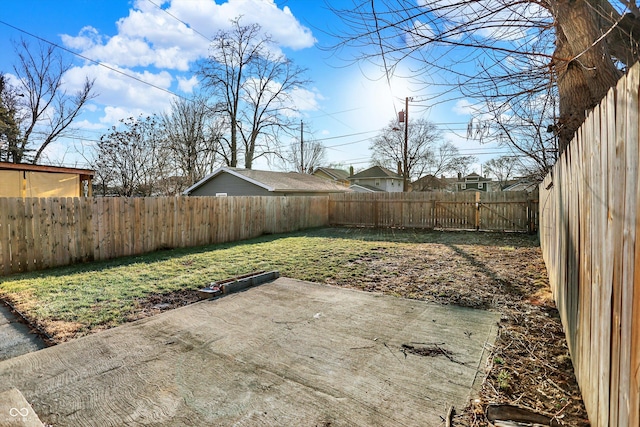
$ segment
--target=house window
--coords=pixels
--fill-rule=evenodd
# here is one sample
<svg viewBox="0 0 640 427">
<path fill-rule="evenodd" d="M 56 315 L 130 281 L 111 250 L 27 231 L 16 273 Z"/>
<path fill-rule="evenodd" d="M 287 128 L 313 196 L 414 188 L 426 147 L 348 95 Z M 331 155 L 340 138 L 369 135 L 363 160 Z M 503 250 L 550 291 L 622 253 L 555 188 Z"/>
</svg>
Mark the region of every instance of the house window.
<svg viewBox="0 0 640 427">
<path fill-rule="evenodd" d="M 375 181 L 375 186 L 380 186 L 380 181 L 381 180 L 377 179 Z"/>
<path fill-rule="evenodd" d="M 359 183 L 359 179 L 356 179 L 355 182 L 357 185 Z"/>
<path fill-rule="evenodd" d="M 227 193 L 225 192 L 223 193 L 216 193 L 215 196 L 218 197 L 227 197 Z"/>
<path fill-rule="evenodd" d="M 466 189 L 466 184 L 464 183 L 461 184 L 461 189 L 464 190 Z"/>
<path fill-rule="evenodd" d="M 483 188 L 483 183 L 478 183 L 478 187 L 479 189 Z"/>
</svg>

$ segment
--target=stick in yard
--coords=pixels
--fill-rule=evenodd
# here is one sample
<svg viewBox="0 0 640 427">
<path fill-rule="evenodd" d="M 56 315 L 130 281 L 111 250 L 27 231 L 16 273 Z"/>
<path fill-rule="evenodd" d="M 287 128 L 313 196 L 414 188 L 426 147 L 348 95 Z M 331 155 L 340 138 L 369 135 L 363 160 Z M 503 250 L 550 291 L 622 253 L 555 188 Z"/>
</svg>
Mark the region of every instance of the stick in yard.
<svg viewBox="0 0 640 427">
<path fill-rule="evenodd" d="M 452 417 L 454 413 L 454 409 L 453 405 L 451 405 L 447 413 L 446 420 L 446 427 L 451 427 Z"/>
</svg>

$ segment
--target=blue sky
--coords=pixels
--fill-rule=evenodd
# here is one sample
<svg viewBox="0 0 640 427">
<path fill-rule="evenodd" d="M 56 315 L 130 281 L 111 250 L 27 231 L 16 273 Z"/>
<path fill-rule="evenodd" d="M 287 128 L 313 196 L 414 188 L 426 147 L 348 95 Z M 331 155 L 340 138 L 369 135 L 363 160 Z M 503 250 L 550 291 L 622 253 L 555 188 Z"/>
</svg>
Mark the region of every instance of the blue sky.
<svg viewBox="0 0 640 427">
<path fill-rule="evenodd" d="M 202 35 L 211 37 L 220 29 L 227 28 L 230 19 L 242 15 L 243 22 L 257 22 L 277 41 L 280 49 L 299 66 L 307 69 L 312 83 L 297 99 L 308 138 L 320 139 L 327 148 L 327 162 L 361 169 L 369 166 L 369 140 L 403 108 L 405 96 L 419 97 L 427 94 L 407 80 L 395 78 L 388 82 L 379 69 L 369 64 L 351 64 L 345 60 L 350 52 L 341 52 L 341 58 L 321 48 L 335 43 L 325 31 L 340 29 L 341 22 L 320 1 L 298 0 L 130 0 L 21 0 L 3 2 L 1 21 L 155 85 L 186 97 L 197 91 L 197 80 L 191 70 L 194 61 L 206 55 L 209 42 Z M 168 108 L 172 95 L 77 57 L 73 57 L 74 65 L 65 78 L 70 89 L 78 88 L 85 76 L 96 79 L 95 91 L 99 94 L 85 109 L 77 124 L 79 137 L 61 141 L 47 152 L 50 162 L 84 166 L 79 150 L 90 156 L 93 141 L 122 118 L 140 114 L 160 113 Z M 438 124 L 446 139 L 454 143 L 462 154 L 477 154 L 483 162 L 506 151 L 465 139 L 466 124 L 470 119 L 464 98 L 430 107 L 420 103 L 410 104 L 411 118 L 424 117 Z M 11 74 L 15 56 L 12 42 L 23 38 L 31 44 L 37 44 L 36 38 L 0 23 L 0 71 Z M 159 5 L 181 20 L 174 19 L 155 5 Z M 270 166 L 259 162 L 255 167 L 266 169 Z"/>
</svg>

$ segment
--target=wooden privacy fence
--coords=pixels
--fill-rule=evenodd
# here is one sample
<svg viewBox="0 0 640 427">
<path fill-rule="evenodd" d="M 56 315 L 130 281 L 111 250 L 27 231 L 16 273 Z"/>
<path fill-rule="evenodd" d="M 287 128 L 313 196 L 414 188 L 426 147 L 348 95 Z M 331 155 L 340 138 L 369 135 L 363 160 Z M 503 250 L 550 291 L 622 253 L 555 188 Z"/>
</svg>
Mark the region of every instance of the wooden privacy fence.
<svg viewBox="0 0 640 427">
<path fill-rule="evenodd" d="M 329 221 L 330 225 L 351 226 L 388 227 L 434 229 L 464 229 L 506 231 L 533 232 L 537 230 L 538 210 L 537 193 L 531 194 L 524 192 L 488 192 L 428 193 L 417 192 L 415 193 L 356 193 L 331 195 L 329 201 Z"/>
<path fill-rule="evenodd" d="M 328 196 L 312 197 L 226 197 L 124 198 L 0 198 L 0 275 L 42 269 L 93 260 L 102 260 L 150 252 L 160 249 L 196 246 L 242 240 L 266 234 L 287 232 L 327 225 Z"/>
<path fill-rule="evenodd" d="M 640 203 L 638 90 L 640 83 L 640 69 L 637 63 L 588 117 L 565 152 L 540 186 L 540 239 L 551 285 L 564 327 L 577 378 L 591 423 L 595 427 L 640 426 Z"/>
</svg>

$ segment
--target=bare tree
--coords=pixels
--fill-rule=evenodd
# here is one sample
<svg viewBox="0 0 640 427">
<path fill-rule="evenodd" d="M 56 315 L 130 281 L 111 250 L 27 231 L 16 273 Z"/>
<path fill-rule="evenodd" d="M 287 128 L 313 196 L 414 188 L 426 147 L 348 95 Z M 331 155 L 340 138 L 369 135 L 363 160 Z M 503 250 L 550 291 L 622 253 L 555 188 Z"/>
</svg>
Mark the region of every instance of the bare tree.
<svg viewBox="0 0 640 427">
<path fill-rule="evenodd" d="M 326 157 L 326 149 L 320 141 L 314 140 L 303 140 L 302 145 L 297 140 L 291 143 L 286 157 L 287 163 L 292 166 L 297 172 L 304 173 L 313 173 L 314 170 L 324 164 Z"/>
<path fill-rule="evenodd" d="M 20 130 L 18 126 L 17 107 L 18 99 L 18 95 L 13 87 L 9 84 L 5 75 L 0 74 L 0 161 L 8 162 L 12 161 L 18 151 L 20 134 Z"/>
<path fill-rule="evenodd" d="M 490 98 L 486 98 L 485 104 L 491 107 L 484 115 L 479 115 L 482 119 L 472 120 L 468 128 L 468 137 L 476 139 L 482 142 L 493 142 L 510 150 L 512 157 L 519 159 L 519 166 L 522 174 L 540 181 L 545 177 L 557 160 L 559 153 L 558 137 L 554 123 L 557 112 L 556 96 L 548 91 L 515 98 L 509 103 L 500 105 L 494 103 Z M 548 88 L 553 91 L 553 86 Z"/>
<path fill-rule="evenodd" d="M 16 90 L 20 97 L 19 105 L 19 125 L 21 133 L 10 153 L 10 162 L 19 163 L 27 161 L 37 163 L 48 146 L 59 138 L 67 135 L 71 130 L 70 126 L 80 113 L 82 107 L 95 96 L 92 92 L 93 82 L 86 78 L 81 89 L 73 94 L 69 94 L 64 87 L 64 76 L 71 66 L 52 45 L 39 43 L 33 50 L 25 40 L 16 45 L 18 64 L 13 68 L 19 83 Z"/>
<path fill-rule="evenodd" d="M 234 167 L 238 164 L 240 152 L 244 154 L 244 166 L 248 169 L 252 168 L 254 160 L 262 156 L 278 154 L 277 135 L 280 130 L 294 128 L 295 124 L 292 119 L 295 107 L 291 95 L 292 91 L 306 85 L 309 81 L 304 78 L 305 70 L 294 65 L 292 61 L 276 51 L 271 38 L 263 33 L 260 24 L 241 25 L 239 17 L 232 21 L 232 30 L 218 32 L 211 45 L 209 57 L 200 63 L 198 72 L 205 88 L 209 89 L 219 111 L 226 115 L 230 132 L 229 137 L 222 140 L 221 153 L 227 165 Z"/>
<path fill-rule="evenodd" d="M 175 99 L 171 105 L 171 111 L 162 115 L 162 128 L 173 167 L 174 179 L 179 179 L 180 183 L 179 190 L 183 190 L 197 182 L 214 169 L 218 162 L 218 153 L 221 136 L 221 126 L 203 99 L 197 98 L 193 100 Z"/>
<path fill-rule="evenodd" d="M 451 166 L 451 171 L 461 175 L 462 176 L 466 176 L 471 172 L 473 164 L 479 160 L 474 156 L 459 156 L 452 161 Z"/>
<path fill-rule="evenodd" d="M 592 0 L 528 0 L 516 2 L 505 0 L 426 1 L 408 2 L 400 0 L 354 0 L 348 4 L 342 3 L 333 10 L 346 24 L 348 30 L 336 35 L 340 40 L 337 47 L 357 47 L 356 60 L 377 60 L 387 73 L 393 73 L 400 62 L 408 61 L 425 84 L 437 81 L 442 90 L 434 96 L 424 98 L 432 103 L 449 99 L 452 88 L 460 89 L 464 96 L 481 96 L 487 86 L 499 89 L 492 106 L 501 108 L 519 96 L 546 91 L 549 84 L 556 86 L 559 99 L 557 120 L 550 124 L 558 135 L 560 151 L 564 149 L 585 117 L 585 112 L 594 107 L 617 81 L 623 71 L 640 58 L 640 12 L 636 1 Z"/>
<path fill-rule="evenodd" d="M 96 184 L 104 190 L 122 196 L 147 196 L 164 194 L 160 191 L 163 187 L 163 181 L 170 177 L 169 168 L 169 153 L 162 139 L 159 122 L 155 116 L 141 117 L 136 119 L 130 118 L 121 120 L 121 126 L 113 126 L 108 134 L 102 136 L 98 144 L 95 159 L 92 166 L 97 172 L 97 177 L 108 182 L 99 182 Z"/>
<path fill-rule="evenodd" d="M 484 164 L 485 173 L 492 175 L 497 179 L 501 189 L 505 188 L 508 181 L 514 177 L 518 173 L 519 163 L 518 158 L 511 156 L 502 156 L 491 159 Z"/>
<path fill-rule="evenodd" d="M 461 156 L 457 147 L 455 147 L 450 141 L 444 141 L 435 148 L 429 162 L 428 172 L 433 175 L 436 176 L 453 172 L 465 173 L 471 165 L 477 161 L 476 156 Z"/>
<path fill-rule="evenodd" d="M 424 119 L 409 120 L 407 134 L 407 167 L 409 178 L 418 178 L 428 171 L 432 165 L 437 144 L 441 139 L 440 133 L 434 124 Z M 397 166 L 402 164 L 404 154 L 405 134 L 396 120 L 392 120 L 373 140 L 370 147 L 374 163 L 392 170 L 396 170 Z"/>
</svg>

